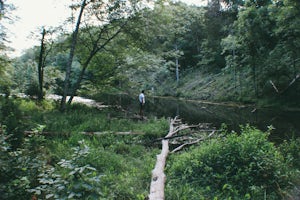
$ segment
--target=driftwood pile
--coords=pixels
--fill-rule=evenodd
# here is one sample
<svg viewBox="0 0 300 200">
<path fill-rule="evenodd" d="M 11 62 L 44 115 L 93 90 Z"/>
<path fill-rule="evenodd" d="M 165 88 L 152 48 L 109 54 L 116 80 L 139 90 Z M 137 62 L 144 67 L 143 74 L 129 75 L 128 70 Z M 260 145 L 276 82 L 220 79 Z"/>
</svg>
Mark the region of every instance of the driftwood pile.
<svg viewBox="0 0 300 200">
<path fill-rule="evenodd" d="M 151 200 L 164 200 L 164 190 L 166 178 L 164 171 L 165 166 L 167 157 L 170 152 L 173 153 L 178 151 L 184 148 L 185 146 L 195 144 L 213 136 L 216 131 L 215 129 L 208 129 L 209 125 L 207 124 L 202 124 L 189 126 L 183 123 L 178 117 L 174 117 L 176 118 L 170 120 L 170 125 L 168 134 L 163 138 L 161 138 L 162 146 L 161 154 L 157 155 L 157 159 L 156 164 L 152 172 L 152 175 L 150 187 L 150 192 L 148 198 Z M 178 146 L 171 151 L 169 149 L 169 143 L 173 145 L 177 145 Z M 184 134 L 178 134 L 184 131 Z"/>
</svg>

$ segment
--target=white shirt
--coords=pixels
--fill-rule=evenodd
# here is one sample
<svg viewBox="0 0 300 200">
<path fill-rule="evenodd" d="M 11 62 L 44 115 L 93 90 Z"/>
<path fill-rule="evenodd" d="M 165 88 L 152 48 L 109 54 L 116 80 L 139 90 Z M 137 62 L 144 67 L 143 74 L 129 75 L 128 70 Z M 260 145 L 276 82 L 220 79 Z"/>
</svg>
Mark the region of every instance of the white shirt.
<svg viewBox="0 0 300 200">
<path fill-rule="evenodd" d="M 142 93 L 140 93 L 139 98 L 140 103 L 145 103 L 145 95 Z"/>
</svg>

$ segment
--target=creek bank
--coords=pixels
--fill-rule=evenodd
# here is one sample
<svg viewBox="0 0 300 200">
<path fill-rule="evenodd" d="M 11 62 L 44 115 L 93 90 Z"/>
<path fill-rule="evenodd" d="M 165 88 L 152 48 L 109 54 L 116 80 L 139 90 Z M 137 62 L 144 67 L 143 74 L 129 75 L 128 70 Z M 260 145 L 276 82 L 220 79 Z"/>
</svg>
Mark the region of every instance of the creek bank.
<svg viewBox="0 0 300 200">
<path fill-rule="evenodd" d="M 217 105 L 233 107 L 243 108 L 246 107 L 255 107 L 255 104 L 243 104 L 236 102 L 219 102 L 209 101 L 197 99 L 189 99 L 181 97 L 163 96 L 149 96 L 152 97 L 156 98 L 167 99 L 178 100 L 187 102 L 198 103 L 212 105 Z"/>
<path fill-rule="evenodd" d="M 82 97 L 76 96 L 75 95 L 72 101 L 74 103 L 80 103 L 90 107 L 95 107 L 99 109 L 110 107 L 109 105 L 103 105 L 103 103 L 101 102 L 97 102 L 94 100 Z M 50 95 L 46 95 L 45 98 L 50 100 L 59 101 L 62 99 L 62 96 L 54 94 L 48 94 Z M 68 95 L 66 100 L 67 102 L 70 97 L 71 96 L 69 96 Z"/>
</svg>

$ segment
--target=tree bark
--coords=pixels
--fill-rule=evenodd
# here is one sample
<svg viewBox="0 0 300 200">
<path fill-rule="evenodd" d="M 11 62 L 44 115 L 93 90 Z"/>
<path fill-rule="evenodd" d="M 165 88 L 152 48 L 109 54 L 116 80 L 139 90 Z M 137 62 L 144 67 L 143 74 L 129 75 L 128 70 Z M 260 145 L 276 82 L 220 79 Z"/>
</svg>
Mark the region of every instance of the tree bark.
<svg viewBox="0 0 300 200">
<path fill-rule="evenodd" d="M 157 154 L 157 159 L 155 167 L 152 172 L 152 176 L 150 188 L 149 200 L 164 200 L 164 188 L 166 177 L 164 170 L 167 157 L 169 153 L 169 140 L 167 139 L 163 139 L 162 142 L 162 148 L 161 152 L 158 156 Z M 175 130 L 174 126 L 177 122 L 177 118 L 176 117 L 173 119 L 171 119 L 170 124 L 169 132 L 166 137 L 167 138 L 168 138 L 177 133 L 178 131 Z"/>
</svg>

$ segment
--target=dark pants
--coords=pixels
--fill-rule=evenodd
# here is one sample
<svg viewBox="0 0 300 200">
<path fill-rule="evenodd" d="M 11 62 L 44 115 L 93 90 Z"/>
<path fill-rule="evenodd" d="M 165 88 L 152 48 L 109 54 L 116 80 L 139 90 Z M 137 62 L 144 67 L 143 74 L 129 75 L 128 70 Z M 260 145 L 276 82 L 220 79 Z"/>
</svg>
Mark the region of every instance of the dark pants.
<svg viewBox="0 0 300 200">
<path fill-rule="evenodd" d="M 140 115 L 143 117 L 144 104 L 140 102 Z"/>
</svg>

